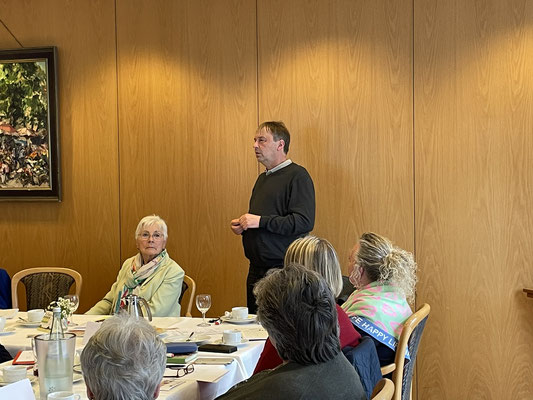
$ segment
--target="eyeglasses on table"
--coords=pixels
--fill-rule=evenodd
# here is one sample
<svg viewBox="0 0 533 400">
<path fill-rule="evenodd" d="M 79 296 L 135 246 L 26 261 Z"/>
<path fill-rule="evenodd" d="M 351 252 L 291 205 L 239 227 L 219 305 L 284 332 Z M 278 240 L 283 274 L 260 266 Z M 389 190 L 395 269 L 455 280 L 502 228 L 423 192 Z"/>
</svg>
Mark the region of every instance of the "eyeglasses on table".
<svg viewBox="0 0 533 400">
<path fill-rule="evenodd" d="M 165 367 L 168 369 L 175 370 L 176 371 L 176 375 L 165 375 L 162 377 L 167 378 L 179 378 L 191 373 L 194 372 L 194 364 L 189 364 L 183 367 L 177 366 L 169 366 Z"/>
</svg>

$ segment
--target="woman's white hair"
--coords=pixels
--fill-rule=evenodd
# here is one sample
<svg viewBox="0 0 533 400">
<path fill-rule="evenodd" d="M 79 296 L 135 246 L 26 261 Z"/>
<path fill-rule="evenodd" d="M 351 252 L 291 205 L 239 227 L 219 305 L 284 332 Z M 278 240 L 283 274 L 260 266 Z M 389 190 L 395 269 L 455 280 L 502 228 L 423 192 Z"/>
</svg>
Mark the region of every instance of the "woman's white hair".
<svg viewBox="0 0 533 400">
<path fill-rule="evenodd" d="M 152 225 L 157 225 L 159 230 L 163 235 L 165 240 L 167 237 L 167 226 L 165 221 L 160 217 L 154 214 L 155 215 L 146 216 L 140 220 L 137 226 L 135 234 L 136 240 L 140 236 L 143 230 L 148 227 Z"/>
<path fill-rule="evenodd" d="M 408 302 L 413 303 L 415 296 L 415 288 L 417 280 L 416 272 L 417 266 L 412 253 L 406 251 L 394 246 L 390 240 L 377 234 L 370 232 L 366 232 L 361 237 L 359 241 L 359 249 L 357 253 L 357 262 L 365 271 L 368 277 L 371 282 L 377 281 L 383 284 L 387 284 L 395 286 L 402 290 Z"/>
<path fill-rule="evenodd" d="M 128 400 L 132 399 L 143 400 L 152 400 L 162 379 L 166 364 L 166 347 L 157 334 L 154 328 L 142 318 L 135 319 L 124 312 L 105 321 L 97 332 L 90 338 L 81 355 L 81 366 L 86 384 L 96 399 L 101 400 Z"/>
</svg>

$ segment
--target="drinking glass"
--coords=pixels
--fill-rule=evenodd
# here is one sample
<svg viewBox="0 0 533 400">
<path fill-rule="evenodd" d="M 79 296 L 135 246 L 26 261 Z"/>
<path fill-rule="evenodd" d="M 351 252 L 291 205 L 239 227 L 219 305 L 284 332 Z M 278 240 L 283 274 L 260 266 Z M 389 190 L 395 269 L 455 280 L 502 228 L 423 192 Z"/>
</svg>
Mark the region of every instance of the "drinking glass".
<svg viewBox="0 0 533 400">
<path fill-rule="evenodd" d="M 76 311 L 78 309 L 79 303 L 79 298 L 77 295 L 73 294 L 74 295 L 67 295 L 63 297 L 68 300 L 72 303 L 74 308 L 73 307 L 72 315 L 69 316 L 68 320 L 68 324 L 72 326 L 75 326 L 73 319 L 73 315 Z"/>
<path fill-rule="evenodd" d="M 203 321 L 202 323 L 197 325 L 198 326 L 203 327 L 207 327 L 211 326 L 205 321 L 205 315 L 211 306 L 211 296 L 208 294 L 200 294 L 196 296 L 196 305 L 198 310 L 202 313 Z"/>
</svg>

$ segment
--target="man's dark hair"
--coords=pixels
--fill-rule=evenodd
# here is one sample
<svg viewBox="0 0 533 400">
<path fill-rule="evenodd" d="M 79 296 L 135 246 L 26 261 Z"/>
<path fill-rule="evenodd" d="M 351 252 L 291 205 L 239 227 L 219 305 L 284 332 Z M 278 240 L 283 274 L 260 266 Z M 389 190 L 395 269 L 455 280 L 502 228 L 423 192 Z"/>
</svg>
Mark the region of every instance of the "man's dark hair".
<svg viewBox="0 0 533 400">
<path fill-rule="evenodd" d="M 257 131 L 259 132 L 263 129 L 271 133 L 275 141 L 279 141 L 281 138 L 284 142 L 284 153 L 287 154 L 289 150 L 290 140 L 290 134 L 284 123 L 281 121 L 267 121 L 260 124 Z"/>
</svg>

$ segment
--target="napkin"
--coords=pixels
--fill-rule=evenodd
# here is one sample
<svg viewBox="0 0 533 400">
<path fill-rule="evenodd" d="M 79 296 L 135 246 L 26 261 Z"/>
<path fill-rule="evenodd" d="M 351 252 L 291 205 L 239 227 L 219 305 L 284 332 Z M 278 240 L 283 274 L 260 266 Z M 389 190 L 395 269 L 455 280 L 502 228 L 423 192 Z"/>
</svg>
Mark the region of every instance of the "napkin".
<svg viewBox="0 0 533 400">
<path fill-rule="evenodd" d="M 0 316 L 2 316 L 6 318 L 6 319 L 10 319 L 14 318 L 17 314 L 19 310 L 18 308 L 13 308 L 15 309 L 6 309 L 0 310 Z"/>
<path fill-rule="evenodd" d="M 35 400 L 35 396 L 29 379 L 25 379 L 21 380 L 0 388 L 0 398 L 3 399 L 32 400 Z"/>
<path fill-rule="evenodd" d="M 85 332 L 83 340 L 83 345 L 87 344 L 87 343 L 90 338 L 99 329 L 102 323 L 89 321 L 86 326 Z"/>
<path fill-rule="evenodd" d="M 246 339 L 251 341 L 258 340 L 265 340 L 268 338 L 268 334 L 266 330 L 264 328 L 260 327 L 255 327 L 253 328 L 241 328 L 242 334 L 243 339 Z"/>
</svg>

